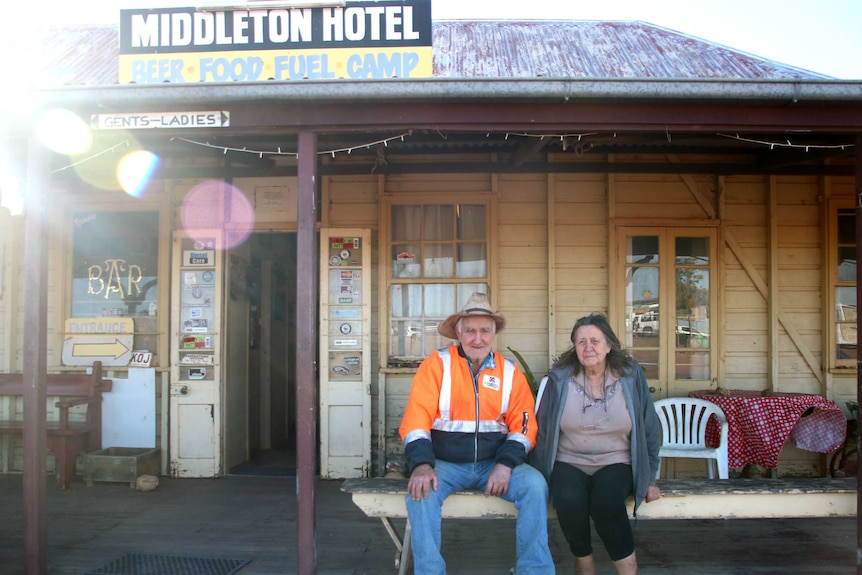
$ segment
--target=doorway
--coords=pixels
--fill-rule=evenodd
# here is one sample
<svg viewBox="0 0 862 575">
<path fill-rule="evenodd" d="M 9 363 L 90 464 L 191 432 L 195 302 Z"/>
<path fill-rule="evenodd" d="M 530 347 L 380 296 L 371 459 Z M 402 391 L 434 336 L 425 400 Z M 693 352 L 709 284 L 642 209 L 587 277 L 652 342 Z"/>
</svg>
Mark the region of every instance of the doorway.
<svg viewBox="0 0 862 575">
<path fill-rule="evenodd" d="M 245 268 L 243 273 L 231 273 L 228 306 L 240 306 L 242 315 L 247 317 L 247 336 L 244 341 L 231 341 L 230 346 L 247 345 L 247 414 L 237 414 L 247 420 L 248 455 L 246 460 L 232 465 L 228 472 L 233 475 L 294 476 L 296 467 L 295 360 L 296 345 L 295 300 L 296 272 L 296 234 L 284 232 L 252 233 L 245 243 L 245 262 L 238 264 Z M 239 357 L 242 353 L 228 353 L 228 357 Z"/>
</svg>

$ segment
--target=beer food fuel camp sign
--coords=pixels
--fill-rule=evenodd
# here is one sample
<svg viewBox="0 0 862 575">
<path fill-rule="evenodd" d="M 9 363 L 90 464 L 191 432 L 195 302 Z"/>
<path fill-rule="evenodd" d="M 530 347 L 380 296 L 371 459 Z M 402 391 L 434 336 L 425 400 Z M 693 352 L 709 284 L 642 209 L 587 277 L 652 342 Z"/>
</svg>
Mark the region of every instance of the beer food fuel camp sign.
<svg viewBox="0 0 862 575">
<path fill-rule="evenodd" d="M 336 7 L 290 7 L 288 2 L 257 2 L 251 7 L 134 9 L 120 10 L 120 82 L 140 84 L 278 81 L 340 79 L 376 79 L 428 77 L 432 76 L 431 0 L 338 2 Z"/>
</svg>

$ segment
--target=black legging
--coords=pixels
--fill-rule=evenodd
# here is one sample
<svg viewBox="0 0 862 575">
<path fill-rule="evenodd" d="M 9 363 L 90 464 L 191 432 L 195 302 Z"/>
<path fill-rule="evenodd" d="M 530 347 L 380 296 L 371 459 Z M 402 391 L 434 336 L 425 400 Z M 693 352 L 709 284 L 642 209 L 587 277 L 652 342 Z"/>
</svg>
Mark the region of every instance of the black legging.
<svg viewBox="0 0 862 575">
<path fill-rule="evenodd" d="M 615 464 L 603 468 L 591 476 L 568 464 L 557 461 L 551 479 L 551 494 L 561 528 L 573 554 L 577 557 L 584 557 L 592 554 L 590 522 L 591 517 L 610 557 L 614 561 L 626 558 L 634 552 L 633 534 L 626 507 L 626 498 L 632 493 L 633 481 L 631 464 Z"/>
</svg>

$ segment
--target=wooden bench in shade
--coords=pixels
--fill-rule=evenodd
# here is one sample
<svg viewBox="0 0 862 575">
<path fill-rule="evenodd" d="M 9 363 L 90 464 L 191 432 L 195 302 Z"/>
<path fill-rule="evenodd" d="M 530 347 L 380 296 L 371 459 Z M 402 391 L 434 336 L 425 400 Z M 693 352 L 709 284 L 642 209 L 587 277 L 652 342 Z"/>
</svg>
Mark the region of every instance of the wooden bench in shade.
<svg viewBox="0 0 862 575">
<path fill-rule="evenodd" d="M 54 404 L 60 412 L 57 421 L 48 421 L 46 425 L 46 441 L 48 450 L 56 457 L 56 482 L 59 489 L 67 489 L 75 474 L 76 459 L 78 454 L 101 449 L 102 427 L 102 393 L 111 391 L 113 381 L 102 378 L 102 369 L 101 362 L 94 362 L 91 374 L 79 373 L 46 374 L 46 397 L 57 397 L 61 399 Z M 20 397 L 24 395 L 23 373 L 1 373 L 0 378 L 0 396 Z M 20 419 L 1 419 L 0 424 L 0 435 L 23 435 L 24 421 Z M 86 418 L 82 421 L 75 421 L 70 419 L 69 411 L 73 406 L 86 405 Z"/>
<path fill-rule="evenodd" d="M 711 519 L 817 517 L 856 517 L 856 477 L 845 478 L 785 478 L 708 480 L 704 479 L 662 480 L 658 481 L 663 498 L 639 506 L 637 519 Z M 409 521 L 405 525 L 402 537 L 390 520 L 406 518 L 405 496 L 407 492 L 407 479 L 370 478 L 366 479 L 348 479 L 342 485 L 341 490 L 351 494 L 353 502 L 368 516 L 380 518 L 396 547 L 395 565 L 401 575 L 406 573 L 410 558 L 411 535 Z M 447 498 L 443 508 L 443 517 L 458 519 L 503 519 L 516 517 L 517 513 L 513 504 L 497 497 L 485 497 L 480 491 L 461 491 Z M 631 497 L 628 502 L 630 517 L 634 503 Z M 556 518 L 554 509 L 549 505 L 549 517 Z"/>
</svg>

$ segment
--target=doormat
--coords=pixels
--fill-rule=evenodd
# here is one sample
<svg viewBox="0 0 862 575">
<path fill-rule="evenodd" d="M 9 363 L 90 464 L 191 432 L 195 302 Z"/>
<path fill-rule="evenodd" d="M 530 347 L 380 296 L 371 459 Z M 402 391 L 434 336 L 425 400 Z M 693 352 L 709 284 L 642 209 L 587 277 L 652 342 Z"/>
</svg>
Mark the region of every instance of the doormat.
<svg viewBox="0 0 862 575">
<path fill-rule="evenodd" d="M 89 572 L 85 575 L 232 575 L 251 561 L 247 560 L 190 557 L 163 555 L 129 553 L 95 570 Z"/>
</svg>

